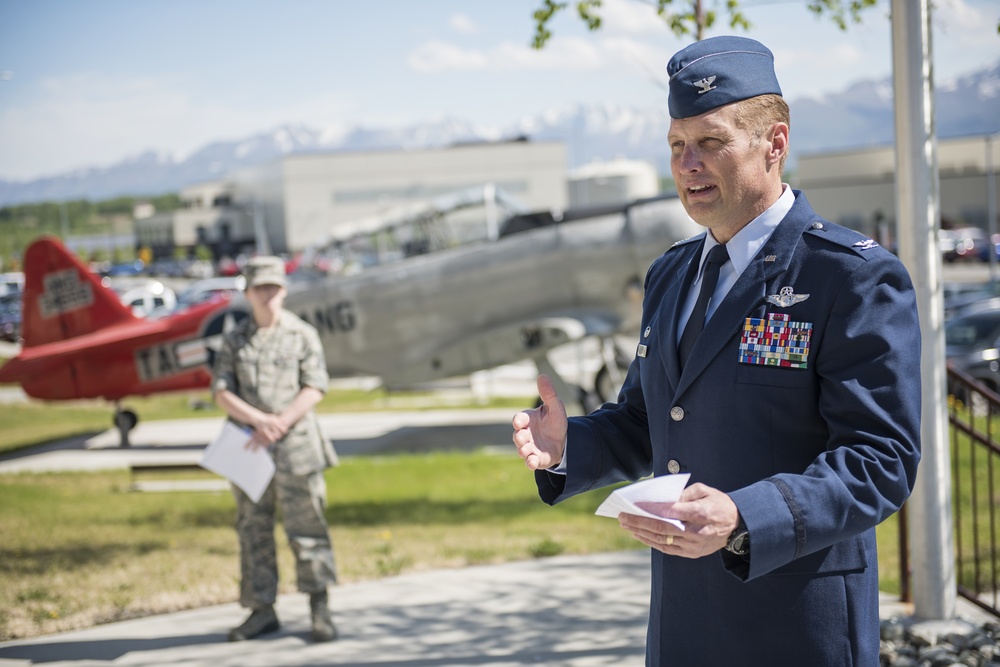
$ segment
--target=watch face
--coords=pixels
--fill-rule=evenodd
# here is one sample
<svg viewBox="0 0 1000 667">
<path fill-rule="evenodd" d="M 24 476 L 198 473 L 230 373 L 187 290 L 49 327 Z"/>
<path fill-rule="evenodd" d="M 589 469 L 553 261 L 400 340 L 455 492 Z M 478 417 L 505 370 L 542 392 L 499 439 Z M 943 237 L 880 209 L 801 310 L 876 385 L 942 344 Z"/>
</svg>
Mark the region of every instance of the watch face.
<svg viewBox="0 0 1000 667">
<path fill-rule="evenodd" d="M 729 547 L 731 552 L 738 555 L 745 555 L 748 551 L 748 532 L 743 532 L 733 537 Z"/>
</svg>

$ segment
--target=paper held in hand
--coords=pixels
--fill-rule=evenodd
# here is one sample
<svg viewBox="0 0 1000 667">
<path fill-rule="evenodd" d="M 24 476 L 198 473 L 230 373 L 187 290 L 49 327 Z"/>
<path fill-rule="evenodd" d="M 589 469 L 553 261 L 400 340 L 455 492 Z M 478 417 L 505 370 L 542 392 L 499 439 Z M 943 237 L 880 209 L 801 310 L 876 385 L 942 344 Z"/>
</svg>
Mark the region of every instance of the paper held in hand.
<svg viewBox="0 0 1000 667">
<path fill-rule="evenodd" d="M 679 520 L 665 518 L 642 509 L 635 503 L 644 502 L 670 503 L 678 500 L 690 477 L 689 473 L 665 475 L 638 482 L 615 490 L 596 510 L 595 515 L 617 518 L 620 513 L 625 513 L 652 518 L 670 523 L 683 530 L 685 525 Z"/>
<path fill-rule="evenodd" d="M 226 478 L 245 492 L 255 504 L 259 501 L 274 475 L 275 467 L 273 461 L 267 451 L 261 448 L 248 449 L 246 445 L 252 434 L 227 419 L 219 435 L 207 446 L 200 462 L 201 466 Z"/>
</svg>

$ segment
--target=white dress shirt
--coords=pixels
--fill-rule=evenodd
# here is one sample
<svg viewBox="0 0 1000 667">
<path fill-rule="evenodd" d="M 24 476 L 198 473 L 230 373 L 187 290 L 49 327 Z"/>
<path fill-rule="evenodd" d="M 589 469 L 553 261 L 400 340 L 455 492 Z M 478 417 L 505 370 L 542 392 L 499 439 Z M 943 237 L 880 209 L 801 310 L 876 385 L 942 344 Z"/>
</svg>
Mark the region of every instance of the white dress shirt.
<svg viewBox="0 0 1000 667">
<path fill-rule="evenodd" d="M 753 258 L 766 242 L 774 230 L 789 211 L 794 203 L 794 195 L 788 184 L 783 184 L 783 192 L 774 204 L 740 230 L 726 245 L 730 260 L 721 267 L 717 285 L 706 311 L 706 322 L 710 319 L 716 309 Z M 691 285 L 678 322 L 677 330 L 678 342 L 697 300 L 703 276 L 705 260 L 710 250 L 719 244 L 709 231 L 706 236 L 700 260 L 697 278 Z"/>
</svg>

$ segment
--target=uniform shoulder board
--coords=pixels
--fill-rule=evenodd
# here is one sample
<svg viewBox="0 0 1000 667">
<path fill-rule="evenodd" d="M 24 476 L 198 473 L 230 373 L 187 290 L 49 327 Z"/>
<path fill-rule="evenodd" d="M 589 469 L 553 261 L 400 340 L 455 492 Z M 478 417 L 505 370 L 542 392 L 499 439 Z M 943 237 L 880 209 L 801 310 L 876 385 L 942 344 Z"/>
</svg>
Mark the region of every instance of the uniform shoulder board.
<svg viewBox="0 0 1000 667">
<path fill-rule="evenodd" d="M 858 232 L 845 227 L 824 221 L 815 221 L 807 228 L 806 232 L 818 235 L 834 243 L 850 249 L 858 253 L 880 247 L 878 242 Z"/>
<path fill-rule="evenodd" d="M 700 233 L 688 238 L 680 240 L 674 243 L 667 251 L 668 252 L 673 249 L 687 244 L 693 242 L 701 240 L 707 232 L 702 232 Z"/>
</svg>

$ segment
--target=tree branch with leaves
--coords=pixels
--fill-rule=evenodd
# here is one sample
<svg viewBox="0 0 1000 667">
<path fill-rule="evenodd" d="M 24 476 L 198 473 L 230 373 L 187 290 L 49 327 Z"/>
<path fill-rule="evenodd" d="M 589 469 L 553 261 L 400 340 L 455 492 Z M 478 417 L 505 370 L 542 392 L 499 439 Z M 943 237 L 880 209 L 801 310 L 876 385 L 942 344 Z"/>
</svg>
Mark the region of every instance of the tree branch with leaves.
<svg viewBox="0 0 1000 667">
<path fill-rule="evenodd" d="M 637 0 L 655 7 L 657 14 L 677 37 L 692 36 L 698 41 L 704 39 L 706 31 L 714 27 L 721 17 L 725 15 L 728 28 L 749 30 L 752 26 L 740 8 L 739 0 L 678 0 L 675 7 L 674 0 Z M 807 0 L 806 7 L 819 16 L 827 15 L 841 30 L 846 30 L 850 22 L 860 23 L 862 11 L 876 6 L 878 0 Z M 536 30 L 532 43 L 533 48 L 541 50 L 552 36 L 549 26 L 554 16 L 568 7 L 569 3 L 544 0 L 542 4 L 533 14 Z M 575 5 L 578 15 L 591 32 L 601 28 L 602 20 L 599 11 L 603 0 L 576 0 Z"/>
</svg>

